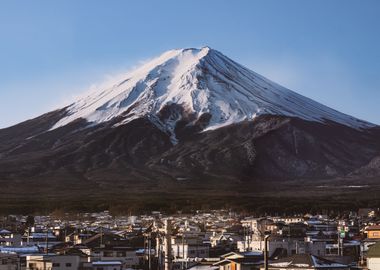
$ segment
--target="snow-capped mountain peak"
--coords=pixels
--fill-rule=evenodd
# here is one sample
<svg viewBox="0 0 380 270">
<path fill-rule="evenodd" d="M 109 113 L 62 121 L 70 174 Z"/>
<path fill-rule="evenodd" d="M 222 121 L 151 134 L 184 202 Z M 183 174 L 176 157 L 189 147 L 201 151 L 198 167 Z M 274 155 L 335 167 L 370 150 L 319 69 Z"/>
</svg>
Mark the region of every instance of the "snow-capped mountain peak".
<svg viewBox="0 0 380 270">
<path fill-rule="evenodd" d="M 246 120 L 253 120 L 258 114 L 268 114 L 298 117 L 305 120 L 322 122 L 331 121 L 355 128 L 367 128 L 374 125 L 336 111 L 281 86 L 248 69 L 225 56 L 221 53 L 208 47 L 172 50 L 166 52 L 126 75 L 124 80 L 118 81 L 110 88 L 99 91 L 81 99 L 71 105 L 67 109 L 67 115 L 56 123 L 52 129 L 63 126 L 79 118 L 83 118 L 90 122 L 95 124 L 109 121 L 119 117 L 118 125 L 124 124 L 141 117 L 148 117 L 153 122 L 173 135 L 171 139 L 175 140 L 174 129 L 176 122 L 186 116 L 190 122 L 195 121 L 205 114 L 209 115 L 209 120 L 203 130 L 210 130 Z M 163 120 L 159 116 L 164 109 L 174 104 L 181 109 L 175 114 Z"/>
</svg>

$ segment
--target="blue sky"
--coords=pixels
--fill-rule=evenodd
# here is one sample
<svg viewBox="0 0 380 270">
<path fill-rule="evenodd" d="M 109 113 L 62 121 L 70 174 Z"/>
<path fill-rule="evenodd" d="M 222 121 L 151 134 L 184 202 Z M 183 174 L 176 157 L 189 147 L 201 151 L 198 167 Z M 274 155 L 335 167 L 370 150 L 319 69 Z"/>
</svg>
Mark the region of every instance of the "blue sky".
<svg viewBox="0 0 380 270">
<path fill-rule="evenodd" d="M 173 0 L 138 1 L 116 0 L 57 0 L 35 1 L 1 0 L 0 8 L 0 127 L 5 127 L 67 104 L 76 96 L 112 76 L 126 71 L 140 62 L 173 48 L 209 46 L 222 52 L 226 55 L 257 72 L 293 90 L 343 112 L 375 123 L 380 124 L 380 15 L 380 1 L 318 0 L 248 1 L 198 0 L 187 1 Z"/>
</svg>

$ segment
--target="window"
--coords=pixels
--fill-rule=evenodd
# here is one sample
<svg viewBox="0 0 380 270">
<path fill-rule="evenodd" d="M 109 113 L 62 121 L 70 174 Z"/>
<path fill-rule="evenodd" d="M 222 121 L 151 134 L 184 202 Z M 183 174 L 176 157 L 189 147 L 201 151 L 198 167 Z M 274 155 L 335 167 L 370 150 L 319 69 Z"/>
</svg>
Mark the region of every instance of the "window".
<svg viewBox="0 0 380 270">
<path fill-rule="evenodd" d="M 103 270 L 103 267 L 97 267 L 96 270 Z"/>
<path fill-rule="evenodd" d="M 116 256 L 119 257 L 125 257 L 126 256 L 126 252 L 120 251 L 118 251 Z"/>
<path fill-rule="evenodd" d="M 52 266 L 55 267 L 60 267 L 60 263 L 53 263 Z"/>
<path fill-rule="evenodd" d="M 112 251 L 104 251 L 103 256 L 106 257 L 113 257 L 113 255 L 114 255 Z"/>
<path fill-rule="evenodd" d="M 66 263 L 66 265 L 65 263 L 66 267 L 71 267 L 73 265 L 70 263 Z"/>
</svg>

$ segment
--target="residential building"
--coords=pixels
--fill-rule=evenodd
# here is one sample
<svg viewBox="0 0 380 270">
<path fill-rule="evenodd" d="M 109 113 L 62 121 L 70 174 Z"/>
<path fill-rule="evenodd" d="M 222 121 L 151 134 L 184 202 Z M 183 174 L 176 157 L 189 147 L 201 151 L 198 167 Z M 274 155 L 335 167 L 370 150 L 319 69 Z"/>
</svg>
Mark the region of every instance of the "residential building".
<svg viewBox="0 0 380 270">
<path fill-rule="evenodd" d="M 20 270 L 20 260 L 18 256 L 19 255 L 13 254 L 0 253 L 0 270 Z"/>
<path fill-rule="evenodd" d="M 277 270 L 281 269 L 282 270 L 286 269 L 309 270 L 313 269 L 326 270 L 348 270 L 351 268 L 347 265 L 328 260 L 321 257 L 308 254 L 297 254 L 277 260 L 271 261 L 268 268 L 270 270 Z M 261 267 L 261 270 L 264 270 L 264 267 Z"/>
<path fill-rule="evenodd" d="M 80 266 L 80 256 L 64 255 L 50 254 L 42 255 L 31 255 L 27 256 L 26 261 L 26 266 L 27 270 L 78 270 Z"/>
<path fill-rule="evenodd" d="M 205 258 L 209 257 L 209 246 L 207 245 L 187 244 L 175 243 L 177 244 L 172 244 L 172 255 L 176 258 L 185 258 L 183 259 L 192 258 Z"/>
<path fill-rule="evenodd" d="M 241 253 L 232 252 L 221 256 L 220 261 L 217 262 L 212 265 L 214 266 L 218 266 L 220 270 L 251 270 L 260 269 L 260 267 L 263 263 L 263 257 L 262 253 L 249 253 L 248 255 Z"/>
<path fill-rule="evenodd" d="M 366 228 L 367 236 L 368 239 L 380 239 L 380 225 L 373 225 L 371 226 L 370 226 Z"/>
<path fill-rule="evenodd" d="M 269 257 L 276 253 L 280 252 L 287 255 L 298 254 L 302 254 L 309 253 L 318 256 L 325 256 L 326 250 L 326 242 L 316 241 L 312 241 L 307 238 L 302 239 L 294 238 L 271 236 L 268 242 L 268 247 Z M 256 251 L 264 251 L 264 241 L 251 241 L 249 244 L 249 250 Z M 238 247 L 239 251 L 243 252 L 245 247 L 242 242 L 238 242 Z"/>
<path fill-rule="evenodd" d="M 380 270 L 380 242 L 377 242 L 377 243 L 369 247 L 369 251 L 367 253 L 367 268 L 370 270 Z"/>
<path fill-rule="evenodd" d="M 20 234 L 16 234 L 11 232 L 7 230 L 0 230 L 0 246 L 20 246 L 22 241 L 22 237 Z"/>
<path fill-rule="evenodd" d="M 93 270 L 120 270 L 125 269 L 127 268 L 123 268 L 123 263 L 119 261 L 96 261 L 91 263 L 91 267 L 84 267 L 84 269 L 88 270 L 92 269 Z"/>
<path fill-rule="evenodd" d="M 136 249 L 131 248 L 127 247 L 106 247 L 104 248 L 93 248 L 91 251 L 91 261 L 94 262 L 100 261 L 105 262 L 113 261 L 113 262 L 117 261 L 121 262 L 121 266 L 123 269 L 126 268 L 133 268 L 139 265 L 139 258 L 136 253 Z"/>
</svg>

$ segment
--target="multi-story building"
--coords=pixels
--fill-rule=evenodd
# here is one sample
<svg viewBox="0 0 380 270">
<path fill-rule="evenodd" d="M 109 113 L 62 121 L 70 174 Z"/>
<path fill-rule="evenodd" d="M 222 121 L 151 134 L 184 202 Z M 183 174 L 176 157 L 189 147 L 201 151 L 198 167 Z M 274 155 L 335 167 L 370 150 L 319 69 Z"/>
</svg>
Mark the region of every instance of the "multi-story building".
<svg viewBox="0 0 380 270">
<path fill-rule="evenodd" d="M 209 246 L 207 245 L 201 245 L 183 244 L 177 243 L 179 244 L 172 244 L 172 255 L 176 258 L 185 258 L 183 259 L 192 258 L 205 258 L 209 257 Z"/>
<path fill-rule="evenodd" d="M 275 255 L 275 252 L 282 252 L 282 254 L 292 255 L 293 254 L 310 254 L 318 256 L 324 256 L 326 253 L 326 243 L 318 241 L 311 241 L 307 238 L 303 239 L 298 239 L 283 237 L 276 237 L 272 236 L 268 242 L 268 248 L 269 256 Z M 249 250 L 256 251 L 264 251 L 264 240 L 254 240 L 249 243 Z M 239 251 L 243 252 L 245 247 L 247 251 L 246 246 L 245 246 L 240 242 L 238 242 L 238 247 Z"/>
<path fill-rule="evenodd" d="M 300 254 L 296 255 L 289 256 L 275 261 L 270 262 L 268 268 L 270 270 L 287 270 L 285 269 L 294 270 L 294 269 L 301 270 L 311 270 L 315 269 L 320 270 L 349 270 L 350 266 L 348 265 L 325 259 L 321 257 L 308 254 Z M 263 270 L 265 269 L 263 266 L 259 269 Z"/>
<path fill-rule="evenodd" d="M 374 226 L 370 226 L 366 228 L 367 236 L 368 239 L 380 239 L 380 225 L 372 225 Z"/>
<path fill-rule="evenodd" d="M 27 256 L 26 261 L 26 270 L 78 270 L 80 266 L 80 257 L 75 255 L 62 255 L 50 254 L 42 255 L 31 255 Z"/>
<path fill-rule="evenodd" d="M 123 263 L 120 261 L 93 261 L 95 262 L 91 262 L 83 264 L 83 270 L 120 270 L 125 269 L 127 268 L 123 268 Z"/>
<path fill-rule="evenodd" d="M 22 241 L 22 237 L 20 234 L 16 234 L 11 232 L 7 230 L 0 230 L 0 246 L 20 246 Z"/>
<path fill-rule="evenodd" d="M 121 262 L 121 266 L 123 269 L 126 268 L 133 268 L 139 265 L 139 258 L 136 253 L 136 249 L 125 247 L 106 247 L 104 248 L 93 248 L 90 253 L 91 261 L 94 262 L 100 261 L 104 262 L 108 262 L 117 261 Z"/>
<path fill-rule="evenodd" d="M 380 269 L 380 242 L 379 242 L 375 244 L 371 246 L 370 246 L 369 250 L 367 254 L 367 268 L 370 270 L 376 270 Z"/>
</svg>

